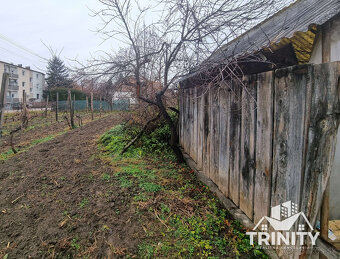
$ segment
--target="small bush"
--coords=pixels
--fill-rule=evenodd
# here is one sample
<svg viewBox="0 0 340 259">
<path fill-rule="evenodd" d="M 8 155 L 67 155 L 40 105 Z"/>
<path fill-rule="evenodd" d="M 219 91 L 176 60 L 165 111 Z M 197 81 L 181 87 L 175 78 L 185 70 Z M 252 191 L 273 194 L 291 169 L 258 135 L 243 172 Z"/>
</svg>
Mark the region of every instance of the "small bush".
<svg viewBox="0 0 340 259">
<path fill-rule="evenodd" d="M 175 160 L 175 156 L 172 151 L 168 143 L 171 136 L 169 125 L 164 122 L 161 122 L 155 125 L 153 130 L 150 130 L 144 133 L 140 139 L 124 153 L 123 157 L 139 157 L 147 155 L 151 155 L 156 154 L 162 158 L 166 158 L 171 160 Z M 127 144 L 138 134 L 141 128 L 133 125 L 126 125 L 121 124 L 121 125 L 116 126 L 106 133 L 101 136 L 100 141 L 105 150 L 111 154 L 118 155 Z"/>
</svg>

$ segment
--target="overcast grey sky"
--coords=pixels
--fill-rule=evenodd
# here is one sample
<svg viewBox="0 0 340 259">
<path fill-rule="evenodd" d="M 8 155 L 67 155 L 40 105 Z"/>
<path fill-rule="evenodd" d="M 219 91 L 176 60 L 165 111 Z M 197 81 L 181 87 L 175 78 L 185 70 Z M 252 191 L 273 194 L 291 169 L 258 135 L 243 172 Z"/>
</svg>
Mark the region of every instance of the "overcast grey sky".
<svg viewBox="0 0 340 259">
<path fill-rule="evenodd" d="M 46 47 L 42 44 L 41 40 L 55 49 L 61 50 L 64 47 L 61 56 L 68 64 L 67 58 L 73 58 L 77 56 L 81 59 L 89 58 L 89 53 L 101 49 L 110 49 L 112 42 L 106 42 L 101 46 L 102 39 L 92 31 L 98 26 L 98 20 L 89 16 L 90 11 L 87 7 L 97 9 L 102 5 L 96 0 L 33 0 L 29 1 L 25 0 L 9 1 L 2 0 L 0 11 L 0 60 L 26 66 L 30 66 L 34 69 L 45 70 L 46 64 L 44 60 L 17 47 L 6 40 L 9 39 L 33 52 L 38 54 L 43 57 L 48 59 L 50 55 Z"/>
<path fill-rule="evenodd" d="M 69 59 L 77 58 L 82 61 L 90 58 L 90 53 L 95 54 L 96 51 L 103 50 L 117 49 L 121 43 L 114 40 L 103 42 L 100 36 L 94 32 L 100 24 L 99 19 L 90 17 L 91 10 L 98 10 L 102 7 L 98 0 L 19 0 L 15 1 L 1 0 L 0 17 L 0 60 L 11 63 L 27 66 L 31 66 L 33 69 L 45 72 L 46 68 L 46 60 L 51 56 L 47 48 L 43 45 L 42 41 L 57 50 L 63 50 L 60 56 L 67 65 L 71 65 Z M 15 45 L 23 46 L 29 51 L 26 51 Z M 148 5 L 152 0 L 142 2 Z M 146 17 L 152 20 L 153 15 Z M 293 0 L 286 0 L 287 3 Z M 33 54 L 38 54 L 40 58 Z"/>
</svg>

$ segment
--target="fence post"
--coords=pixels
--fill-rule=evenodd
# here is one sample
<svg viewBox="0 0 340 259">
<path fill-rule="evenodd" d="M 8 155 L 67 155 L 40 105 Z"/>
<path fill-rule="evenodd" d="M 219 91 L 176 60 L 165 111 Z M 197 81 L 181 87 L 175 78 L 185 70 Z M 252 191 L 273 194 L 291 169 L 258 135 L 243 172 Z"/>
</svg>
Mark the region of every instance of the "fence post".
<svg viewBox="0 0 340 259">
<path fill-rule="evenodd" d="M 76 104 L 75 94 L 74 93 L 73 100 L 73 110 L 76 111 L 76 106 L 75 108 Z"/>
<path fill-rule="evenodd" d="M 55 107 L 56 111 L 56 120 L 58 123 L 58 112 L 59 98 L 59 94 L 60 93 L 56 92 L 56 109 Z"/>
<path fill-rule="evenodd" d="M 91 91 L 91 115 L 93 121 L 94 119 L 94 117 L 93 112 L 94 108 L 93 105 L 94 107 L 93 98 L 93 94 Z"/>
<path fill-rule="evenodd" d="M 49 99 L 49 95 L 47 95 L 46 105 L 45 110 L 45 118 L 47 118 L 48 109 Z"/>
<path fill-rule="evenodd" d="M 86 113 L 88 113 L 88 96 L 86 96 Z"/>
<path fill-rule="evenodd" d="M 2 133 L 3 121 L 5 109 L 5 98 L 7 90 L 8 73 L 3 73 L 2 81 L 0 91 L 0 138 L 2 137 Z"/>
<path fill-rule="evenodd" d="M 22 119 L 22 127 L 25 128 L 27 127 L 28 123 L 29 116 L 28 116 L 27 99 L 27 95 L 25 90 L 23 90 L 23 102 Z"/>
<path fill-rule="evenodd" d="M 74 109 L 72 103 L 71 91 L 69 88 L 68 93 L 68 100 L 70 112 L 70 120 L 71 128 L 74 128 Z"/>
</svg>

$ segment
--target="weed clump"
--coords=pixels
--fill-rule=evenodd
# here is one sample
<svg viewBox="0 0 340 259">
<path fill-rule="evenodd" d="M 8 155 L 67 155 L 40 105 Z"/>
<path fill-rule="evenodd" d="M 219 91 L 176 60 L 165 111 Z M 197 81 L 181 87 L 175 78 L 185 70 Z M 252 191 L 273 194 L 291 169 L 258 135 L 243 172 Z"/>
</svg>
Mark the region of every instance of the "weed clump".
<svg viewBox="0 0 340 259">
<path fill-rule="evenodd" d="M 168 125 L 159 125 L 142 136 L 123 156 L 119 154 L 128 142 L 138 134 L 138 128 L 130 125 L 118 125 L 102 136 L 100 140 L 100 147 L 105 151 L 102 158 L 110 162 L 115 169 L 115 174 L 111 176 L 103 173 L 102 178 L 106 184 L 116 180 L 119 187 L 131 195 L 130 205 L 134 208 L 137 220 L 142 223 L 149 222 L 143 225 L 145 236 L 138 246 L 138 258 L 268 258 L 259 247 L 250 245 L 249 238 L 245 235 L 246 230 L 239 222 L 234 220 L 222 206 L 216 197 L 210 192 L 209 188 L 201 183 L 191 169 L 187 165 L 177 163 L 175 157 L 167 143 L 170 136 L 170 131 Z M 119 209 L 116 214 L 120 213 Z"/>
<path fill-rule="evenodd" d="M 170 137 L 170 129 L 168 125 L 164 123 L 160 123 L 150 130 L 143 134 L 141 138 L 122 155 L 119 154 L 127 144 L 139 133 L 140 129 L 139 127 L 131 125 L 123 124 L 118 125 L 107 132 L 100 137 L 100 142 L 104 150 L 114 156 L 119 157 L 127 157 L 134 158 L 143 157 L 149 155 L 156 156 L 160 158 L 165 158 L 174 161 L 176 157 L 168 144 Z"/>
</svg>

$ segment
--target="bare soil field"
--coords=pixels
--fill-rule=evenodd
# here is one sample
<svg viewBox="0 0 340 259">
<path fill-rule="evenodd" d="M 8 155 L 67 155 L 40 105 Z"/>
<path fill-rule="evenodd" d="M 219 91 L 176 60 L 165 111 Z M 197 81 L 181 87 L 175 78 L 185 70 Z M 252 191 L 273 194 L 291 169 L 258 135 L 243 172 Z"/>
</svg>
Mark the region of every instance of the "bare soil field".
<svg viewBox="0 0 340 259">
<path fill-rule="evenodd" d="M 125 231 L 128 218 L 113 213 L 115 206 L 123 207 L 125 195 L 118 189 L 112 192 L 111 203 L 104 202 L 108 199 L 104 194 L 107 188 L 100 183 L 94 183 L 89 176 L 112 170 L 109 166 L 105 165 L 99 160 L 92 157 L 97 150 L 97 138 L 105 131 L 117 123 L 117 116 L 109 116 L 100 120 L 89 123 L 84 126 L 57 137 L 51 141 L 40 144 L 0 164 L 0 179 L 1 183 L 0 198 L 0 256 L 9 253 L 10 258 L 41 258 L 55 254 L 62 256 L 65 250 L 69 256 L 76 252 L 78 245 L 84 245 L 90 251 L 94 250 L 101 251 L 96 255 L 103 258 L 106 253 L 107 242 L 118 237 L 122 246 L 130 247 L 134 245 L 129 236 L 135 229 L 128 226 L 129 231 Z M 100 234 L 104 225 L 119 225 L 108 241 Z M 86 244 L 78 244 L 78 240 L 86 240 Z M 129 242 L 124 242 L 124 235 L 128 238 Z M 134 222 L 131 218 L 130 225 Z"/>
<path fill-rule="evenodd" d="M 35 127 L 27 132 L 21 132 L 16 140 L 18 146 L 26 141 L 32 144 L 17 154 L 5 157 L 0 163 L 0 258 L 168 258 L 266 258 L 262 251 L 255 247 L 251 247 L 244 233 L 247 230 L 231 218 L 208 188 L 199 182 L 192 170 L 185 165 L 153 155 L 142 156 L 135 152 L 133 157 L 118 158 L 100 143 L 100 137 L 105 133 L 109 142 L 112 133 L 111 128 L 121 123 L 121 113 L 112 113 L 72 130 L 64 130 L 68 126 L 62 122 L 57 125 L 51 119 L 51 126 L 45 124 L 40 127 L 38 123 L 34 123 Z M 47 141 L 36 141 L 39 136 Z M 9 146 L 3 145 L 3 150 Z"/>
<path fill-rule="evenodd" d="M 63 113 L 59 113 L 59 122 L 56 121 L 54 112 L 48 112 L 47 118 L 43 117 L 44 112 L 31 112 L 31 118 L 27 128 L 20 131 L 14 134 L 13 141 L 15 147 L 19 152 L 28 149 L 29 147 L 38 143 L 47 141 L 53 138 L 57 135 L 67 132 L 69 128 L 67 121 L 63 117 Z M 20 125 L 21 121 L 20 114 L 18 113 L 14 114 L 10 113 L 5 115 L 5 123 L 3 129 L 3 138 L 0 138 L 0 161 L 6 159 L 8 155 L 12 155 L 10 143 L 10 131 L 14 129 Z M 83 113 L 77 113 L 82 119 L 82 125 L 92 121 L 90 113 L 81 112 Z M 94 120 L 98 119 L 107 115 L 108 114 L 104 114 L 94 113 Z M 75 121 L 79 127 L 79 120 L 78 117 Z"/>
</svg>

